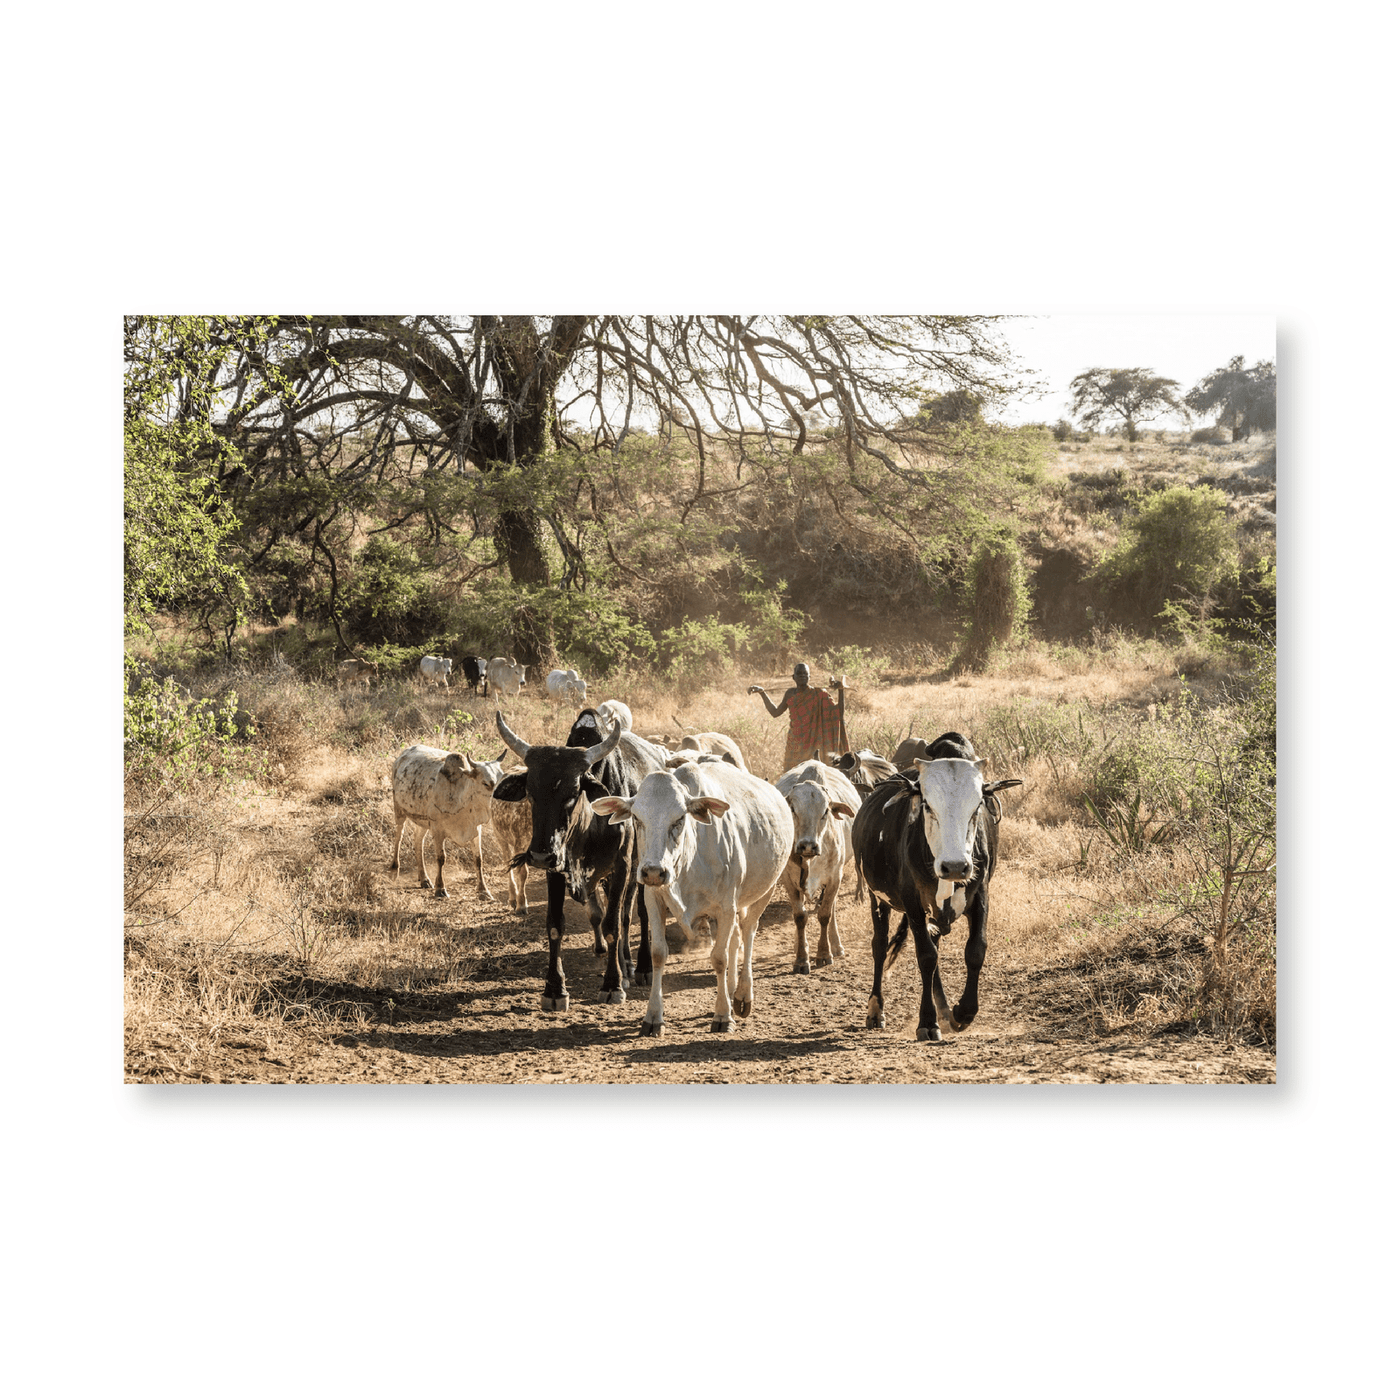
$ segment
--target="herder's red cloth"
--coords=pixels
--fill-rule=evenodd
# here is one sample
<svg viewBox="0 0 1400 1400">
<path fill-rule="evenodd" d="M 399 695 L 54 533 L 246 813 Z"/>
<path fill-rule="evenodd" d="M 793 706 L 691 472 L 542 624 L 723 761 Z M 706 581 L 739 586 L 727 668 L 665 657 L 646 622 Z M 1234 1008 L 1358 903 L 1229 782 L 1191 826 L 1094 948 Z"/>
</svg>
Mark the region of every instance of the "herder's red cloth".
<svg viewBox="0 0 1400 1400">
<path fill-rule="evenodd" d="M 818 749 L 821 754 L 840 750 L 840 714 L 837 704 L 824 688 L 802 690 L 792 687 L 787 696 L 790 724 L 784 758 L 784 772 L 811 758 Z"/>
</svg>

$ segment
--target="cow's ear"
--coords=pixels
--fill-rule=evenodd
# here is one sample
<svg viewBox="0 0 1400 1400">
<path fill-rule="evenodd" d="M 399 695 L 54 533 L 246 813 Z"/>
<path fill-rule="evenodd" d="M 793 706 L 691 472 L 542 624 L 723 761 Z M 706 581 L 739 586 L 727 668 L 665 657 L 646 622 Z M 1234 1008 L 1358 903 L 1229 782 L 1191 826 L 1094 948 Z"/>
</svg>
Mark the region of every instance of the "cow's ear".
<svg viewBox="0 0 1400 1400">
<path fill-rule="evenodd" d="M 986 758 L 979 758 L 974 760 L 976 767 L 980 775 L 984 771 L 987 760 Z"/>
<path fill-rule="evenodd" d="M 698 823 L 710 824 L 713 816 L 721 816 L 729 810 L 730 804 L 722 799 L 705 796 L 693 799 L 687 803 L 687 810 Z"/>
<path fill-rule="evenodd" d="M 856 813 L 849 805 L 843 802 L 837 802 L 832 804 L 831 810 L 836 816 L 844 818 L 854 818 Z"/>
<path fill-rule="evenodd" d="M 524 800 L 527 796 L 526 773 L 515 773 L 504 776 L 496 786 L 492 794 L 496 799 L 506 802 L 516 802 Z"/>
<path fill-rule="evenodd" d="M 603 795 L 596 800 L 589 798 L 594 811 L 610 816 L 610 825 L 624 824 L 631 819 L 631 802 L 616 795 Z"/>
</svg>

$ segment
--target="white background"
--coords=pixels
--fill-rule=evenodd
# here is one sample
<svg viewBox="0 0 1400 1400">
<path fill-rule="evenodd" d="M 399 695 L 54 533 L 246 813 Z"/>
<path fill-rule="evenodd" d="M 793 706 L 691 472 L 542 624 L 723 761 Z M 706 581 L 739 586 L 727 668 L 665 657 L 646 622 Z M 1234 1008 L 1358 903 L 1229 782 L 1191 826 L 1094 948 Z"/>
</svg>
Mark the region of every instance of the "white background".
<svg viewBox="0 0 1400 1400">
<path fill-rule="evenodd" d="M 8 22 L 5 384 L 8 390 L 5 727 L 10 762 L 7 1041 L 9 1360 L 17 1394 L 198 1396 L 370 1393 L 769 1395 L 952 1391 L 987 1396 L 1377 1393 L 1394 1241 L 1391 1032 L 1395 918 L 1379 884 L 1393 865 L 1391 600 L 1395 521 L 1392 22 L 1371 6 L 1334 5 L 1321 17 L 1255 4 L 1001 6 L 994 14 L 889 5 L 531 6 L 528 10 L 254 3 L 229 10 L 165 4 L 31 8 Z M 1042 310 L 1278 317 L 1283 872 L 1279 1085 L 1217 1088 L 551 1089 L 162 1089 L 122 1086 L 119 948 L 120 313 L 132 311 L 624 309 Z"/>
</svg>

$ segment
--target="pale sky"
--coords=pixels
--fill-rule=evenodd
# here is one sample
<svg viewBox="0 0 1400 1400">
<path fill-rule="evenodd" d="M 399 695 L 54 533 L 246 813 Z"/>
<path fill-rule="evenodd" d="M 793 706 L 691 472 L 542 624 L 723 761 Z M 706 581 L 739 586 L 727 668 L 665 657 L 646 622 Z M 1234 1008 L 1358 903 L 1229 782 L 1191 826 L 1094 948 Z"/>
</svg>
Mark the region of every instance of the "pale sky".
<svg viewBox="0 0 1400 1400">
<path fill-rule="evenodd" d="M 1158 314 L 1060 314 L 1003 321 L 1000 326 L 1006 340 L 1035 378 L 1045 380 L 1049 391 L 1044 398 L 1012 401 L 992 415 L 1004 422 L 1053 421 L 1069 416 L 1070 382 L 1078 374 L 1091 367 L 1141 367 L 1180 382 L 1182 394 L 1191 389 L 1202 377 L 1241 354 L 1247 366 L 1275 356 L 1276 318 L 1262 315 L 1162 313 Z M 1147 427 L 1177 429 L 1184 422 L 1173 414 L 1145 422 Z"/>
</svg>

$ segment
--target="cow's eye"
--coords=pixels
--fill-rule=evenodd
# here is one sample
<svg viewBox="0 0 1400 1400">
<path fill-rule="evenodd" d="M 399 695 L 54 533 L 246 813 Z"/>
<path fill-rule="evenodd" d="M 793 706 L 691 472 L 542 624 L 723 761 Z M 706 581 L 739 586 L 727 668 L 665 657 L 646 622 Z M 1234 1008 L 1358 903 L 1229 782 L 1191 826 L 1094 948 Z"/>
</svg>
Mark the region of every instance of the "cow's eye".
<svg viewBox="0 0 1400 1400">
<path fill-rule="evenodd" d="M 679 834 L 684 824 L 684 816 L 672 824 L 669 831 L 670 837 L 674 838 Z"/>
</svg>

